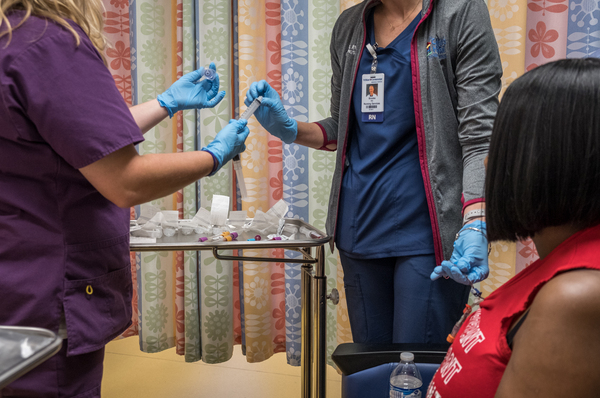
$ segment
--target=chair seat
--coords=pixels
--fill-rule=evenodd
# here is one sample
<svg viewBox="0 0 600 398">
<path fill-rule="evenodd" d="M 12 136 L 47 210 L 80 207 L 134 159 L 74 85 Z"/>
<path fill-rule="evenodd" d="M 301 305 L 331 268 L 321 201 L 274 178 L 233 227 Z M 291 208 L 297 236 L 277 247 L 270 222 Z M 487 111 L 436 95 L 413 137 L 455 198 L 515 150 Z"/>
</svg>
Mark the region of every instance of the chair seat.
<svg viewBox="0 0 600 398">
<path fill-rule="evenodd" d="M 342 398 L 389 398 L 389 379 L 393 369 L 397 366 L 399 357 L 401 352 L 412 352 L 415 356 L 415 362 L 421 374 L 423 382 L 422 390 L 422 397 L 426 397 L 426 391 L 433 376 L 446 355 L 449 344 L 440 344 L 436 345 L 426 344 L 391 344 L 387 345 L 375 344 L 345 343 L 338 346 L 331 357 L 342 373 Z"/>
<path fill-rule="evenodd" d="M 355 373 L 351 375 L 342 375 L 342 398 L 389 398 L 389 381 L 391 373 L 397 365 L 397 363 L 387 363 Z M 429 364 L 417 363 L 423 382 L 423 386 L 421 387 L 422 397 L 425 398 L 427 389 L 432 378 L 440 364 Z"/>
</svg>

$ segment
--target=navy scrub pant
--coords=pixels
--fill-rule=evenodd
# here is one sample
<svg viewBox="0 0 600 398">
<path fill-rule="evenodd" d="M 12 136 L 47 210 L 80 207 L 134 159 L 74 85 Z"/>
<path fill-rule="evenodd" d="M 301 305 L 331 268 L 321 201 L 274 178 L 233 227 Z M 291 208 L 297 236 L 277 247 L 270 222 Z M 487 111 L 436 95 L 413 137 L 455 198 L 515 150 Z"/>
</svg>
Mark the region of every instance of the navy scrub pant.
<svg viewBox="0 0 600 398">
<path fill-rule="evenodd" d="M 429 276 L 436 265 L 435 254 L 374 259 L 360 259 L 349 257 L 346 253 L 339 251 L 344 274 L 344 283 L 350 323 L 354 342 L 359 343 L 444 343 L 454 324 L 458 321 L 467 302 L 470 288 L 448 279 L 442 278 L 432 282 Z"/>
</svg>

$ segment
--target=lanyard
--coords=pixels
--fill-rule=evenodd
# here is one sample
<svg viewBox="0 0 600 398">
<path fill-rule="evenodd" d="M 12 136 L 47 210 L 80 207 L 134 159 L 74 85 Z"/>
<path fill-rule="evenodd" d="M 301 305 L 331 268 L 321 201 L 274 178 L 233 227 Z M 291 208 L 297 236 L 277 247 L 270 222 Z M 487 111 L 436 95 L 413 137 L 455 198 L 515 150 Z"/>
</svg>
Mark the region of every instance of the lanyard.
<svg viewBox="0 0 600 398">
<path fill-rule="evenodd" d="M 373 60 L 371 66 L 371 74 L 375 74 L 377 69 L 377 65 L 378 63 L 376 50 L 378 46 L 376 42 L 374 46 L 369 43 L 365 46 L 373 58 Z"/>
</svg>

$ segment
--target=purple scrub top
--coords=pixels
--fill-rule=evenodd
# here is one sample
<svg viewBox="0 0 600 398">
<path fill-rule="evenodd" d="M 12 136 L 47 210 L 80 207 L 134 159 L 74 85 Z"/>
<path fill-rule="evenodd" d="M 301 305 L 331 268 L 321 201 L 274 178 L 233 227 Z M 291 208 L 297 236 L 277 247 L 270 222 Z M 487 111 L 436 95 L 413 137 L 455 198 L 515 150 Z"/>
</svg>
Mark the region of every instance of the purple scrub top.
<svg viewBox="0 0 600 398">
<path fill-rule="evenodd" d="M 25 24 L 14 31 L 7 47 L 7 34 L 0 40 L 0 324 L 43 327 L 57 332 L 64 305 L 68 339 L 68 356 L 95 351 L 121 333 L 130 324 L 132 287 L 129 254 L 129 209 L 120 208 L 102 196 L 83 176 L 78 170 L 123 147 L 143 141 L 143 136 L 99 54 L 83 31 L 74 24 L 82 42 L 77 48 L 73 35 L 55 23 L 31 16 Z M 24 14 L 18 11 L 8 15 L 12 26 L 16 26 Z"/>
</svg>

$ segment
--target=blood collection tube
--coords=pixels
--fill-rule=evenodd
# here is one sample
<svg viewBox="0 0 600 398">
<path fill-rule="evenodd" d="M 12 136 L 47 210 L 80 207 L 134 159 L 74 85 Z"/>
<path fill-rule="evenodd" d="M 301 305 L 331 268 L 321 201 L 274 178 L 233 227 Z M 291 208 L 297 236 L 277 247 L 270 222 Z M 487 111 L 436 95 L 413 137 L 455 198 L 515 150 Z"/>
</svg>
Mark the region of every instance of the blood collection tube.
<svg viewBox="0 0 600 398">
<path fill-rule="evenodd" d="M 211 239 L 211 241 L 223 241 L 223 242 L 236 240 L 238 236 L 238 233 L 234 232 L 233 233 L 225 232 L 220 235 L 214 236 Z"/>
<path fill-rule="evenodd" d="M 211 241 L 221 241 L 225 242 L 227 241 L 231 241 L 234 239 L 229 235 L 226 236 L 220 235 L 216 236 L 213 236 L 211 239 Z"/>
</svg>

